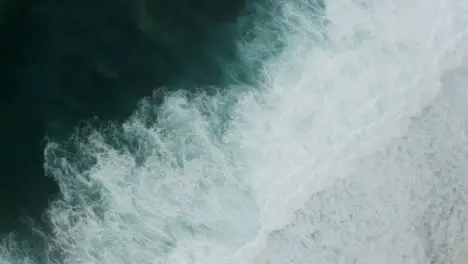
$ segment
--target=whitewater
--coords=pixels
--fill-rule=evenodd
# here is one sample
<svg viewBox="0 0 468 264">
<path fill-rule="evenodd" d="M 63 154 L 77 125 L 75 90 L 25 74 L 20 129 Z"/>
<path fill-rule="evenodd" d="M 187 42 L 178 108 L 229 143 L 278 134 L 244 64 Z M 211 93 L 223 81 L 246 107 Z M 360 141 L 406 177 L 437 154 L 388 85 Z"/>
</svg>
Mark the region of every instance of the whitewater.
<svg viewBox="0 0 468 264">
<path fill-rule="evenodd" d="M 3 239 L 0 263 L 38 263 L 34 255 L 41 253 L 45 263 L 84 264 L 102 263 L 117 264 L 228 264 L 343 263 L 347 264 L 464 263 L 468 262 L 468 118 L 468 57 L 468 2 L 460 0 L 399 0 L 325 1 L 325 10 L 313 0 L 283 0 L 269 6 L 270 17 L 257 18 L 253 11 L 238 21 L 253 21 L 254 37 L 239 40 L 239 53 L 246 64 L 259 65 L 255 84 L 238 84 L 220 88 L 215 95 L 176 92 L 167 96 L 162 106 L 155 107 L 151 98 L 144 99 L 132 117 L 121 126 L 110 126 L 70 140 L 77 153 L 66 152 L 68 147 L 52 141 L 45 150 L 46 169 L 60 185 L 62 196 L 51 204 L 46 216 L 53 227 L 53 233 L 45 237 L 46 245 L 42 253 L 29 251 L 26 245 L 15 241 L 14 236 Z"/>
</svg>

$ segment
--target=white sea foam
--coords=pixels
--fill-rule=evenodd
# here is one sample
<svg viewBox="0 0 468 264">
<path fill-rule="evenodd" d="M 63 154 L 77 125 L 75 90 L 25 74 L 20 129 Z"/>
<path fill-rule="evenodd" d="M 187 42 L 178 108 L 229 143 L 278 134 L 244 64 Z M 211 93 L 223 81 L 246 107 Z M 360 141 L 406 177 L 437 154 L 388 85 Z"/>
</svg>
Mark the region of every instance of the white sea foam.
<svg viewBox="0 0 468 264">
<path fill-rule="evenodd" d="M 282 48 L 263 60 L 257 87 L 226 87 L 216 96 L 199 96 L 188 101 L 182 93 L 170 95 L 160 109 L 152 108 L 151 99 L 142 104 L 141 110 L 123 126 L 123 134 L 114 130 L 93 133 L 89 140 L 78 143 L 80 159 L 93 158 L 97 163 L 89 169 L 57 154 L 62 147 L 51 143 L 47 150 L 47 166 L 62 187 L 63 198 L 51 206 L 49 214 L 56 231 L 49 242 L 52 251 L 61 253 L 60 263 L 166 263 L 170 264 L 311 263 L 430 263 L 457 263 L 465 247 L 467 195 L 464 174 L 467 154 L 464 116 L 468 111 L 464 81 L 460 78 L 467 41 L 468 3 L 456 0 L 326 1 L 326 12 L 317 16 L 317 3 L 289 0 L 278 2 L 273 16 L 267 21 L 259 21 L 258 37 L 240 45 L 244 61 L 253 61 L 272 41 Z M 132 149 L 105 142 L 113 134 L 133 142 Z M 148 111 L 158 111 L 159 119 L 150 126 L 145 125 Z M 261 30 L 265 27 L 276 32 L 262 39 Z M 14 252 L 3 256 L 8 259 L 20 259 Z"/>
</svg>

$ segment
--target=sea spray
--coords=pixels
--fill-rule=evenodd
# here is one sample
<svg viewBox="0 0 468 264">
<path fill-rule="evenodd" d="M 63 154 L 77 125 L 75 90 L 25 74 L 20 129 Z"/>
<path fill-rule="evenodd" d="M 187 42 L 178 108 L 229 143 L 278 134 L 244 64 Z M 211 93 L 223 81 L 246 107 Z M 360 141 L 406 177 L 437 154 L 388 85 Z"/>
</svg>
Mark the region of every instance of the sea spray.
<svg viewBox="0 0 468 264">
<path fill-rule="evenodd" d="M 148 121 L 141 111 L 123 125 L 95 131 L 76 142 L 76 160 L 71 160 L 61 144 L 50 143 L 46 152 L 46 167 L 61 186 L 62 197 L 53 203 L 48 213 L 54 231 L 48 242 L 61 257 L 59 263 L 188 263 L 219 264 L 256 263 L 423 263 L 430 260 L 431 253 L 426 244 L 432 241 L 432 248 L 447 260 L 455 259 L 455 254 L 442 245 L 441 235 L 432 234 L 445 221 L 438 218 L 441 212 L 425 218 L 430 204 L 413 197 L 423 197 L 439 187 L 429 168 L 418 169 L 430 161 L 418 161 L 427 145 L 405 141 L 405 136 L 414 134 L 414 120 L 439 101 L 435 95 L 441 94 L 441 80 L 447 70 L 456 69 L 462 64 L 459 48 L 465 47 L 468 20 L 462 11 L 468 6 L 460 1 L 327 1 L 325 9 L 317 8 L 318 2 L 291 1 L 276 2 L 274 15 L 266 22 L 276 39 L 262 39 L 260 33 L 239 45 L 243 61 L 257 66 L 256 84 L 221 87 L 231 92 L 207 96 L 203 94 L 190 98 L 182 93 L 169 94 L 161 108 L 145 103 L 146 110 L 156 112 L 155 119 Z M 261 57 L 252 57 L 270 41 L 276 50 Z M 132 144 L 117 143 L 107 138 L 114 136 Z M 440 194 L 430 201 L 437 204 L 446 195 Z M 79 159 L 90 161 L 81 167 Z M 439 128 L 436 121 L 429 130 Z M 420 238 L 426 229 L 427 240 Z M 457 192 L 460 201 L 464 192 Z M 421 137 L 433 138 L 430 133 Z"/>
</svg>

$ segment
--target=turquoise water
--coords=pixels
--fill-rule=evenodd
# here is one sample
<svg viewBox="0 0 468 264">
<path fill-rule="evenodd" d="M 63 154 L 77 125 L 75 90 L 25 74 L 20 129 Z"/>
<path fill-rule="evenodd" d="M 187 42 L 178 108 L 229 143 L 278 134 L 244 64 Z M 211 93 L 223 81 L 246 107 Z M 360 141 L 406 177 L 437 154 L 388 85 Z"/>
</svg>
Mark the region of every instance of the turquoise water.
<svg viewBox="0 0 468 264">
<path fill-rule="evenodd" d="M 89 137 L 75 142 L 78 160 L 66 157 L 59 143 L 51 142 L 45 150 L 46 168 L 60 185 L 62 196 L 52 204 L 47 214 L 55 231 L 47 239 L 49 263 L 169 263 L 232 264 L 245 263 L 464 263 L 467 233 L 465 229 L 467 201 L 465 170 L 468 151 L 466 133 L 467 94 L 464 88 L 464 73 L 468 4 L 455 0 L 441 2 L 436 0 L 420 1 L 405 0 L 356 2 L 328 1 L 322 14 L 317 14 L 318 3 L 291 0 L 277 3 L 268 16 L 253 12 L 238 23 L 252 23 L 248 28 L 254 33 L 239 40 L 240 61 L 252 65 L 256 78 L 253 83 L 219 87 L 219 93 L 187 95 L 176 92 L 167 96 L 162 106 L 156 108 L 149 97 L 123 125 L 92 133 Z M 31 263 L 21 245 L 6 241 L 2 254 L 4 263 Z"/>
</svg>

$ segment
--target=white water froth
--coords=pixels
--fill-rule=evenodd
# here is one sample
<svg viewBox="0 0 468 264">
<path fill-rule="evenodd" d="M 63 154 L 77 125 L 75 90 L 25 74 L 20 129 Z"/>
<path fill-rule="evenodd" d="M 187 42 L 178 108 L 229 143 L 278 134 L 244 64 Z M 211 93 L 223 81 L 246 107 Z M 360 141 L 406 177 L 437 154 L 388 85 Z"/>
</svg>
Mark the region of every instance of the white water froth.
<svg viewBox="0 0 468 264">
<path fill-rule="evenodd" d="M 73 162 L 49 156 L 47 165 L 61 185 L 63 197 L 50 208 L 49 214 L 56 230 L 49 246 L 63 254 L 59 263 L 166 263 L 170 264 L 351 263 L 464 263 L 467 232 L 465 227 L 468 204 L 467 182 L 464 176 L 468 151 L 465 131 L 468 107 L 462 68 L 467 45 L 468 3 L 456 0 L 328 1 L 325 16 L 328 22 L 325 29 L 319 26 L 313 4 L 291 0 L 278 3 L 278 14 L 270 24 L 280 32 L 278 41 L 284 42 L 284 51 L 264 61 L 263 77 L 255 89 L 228 87 L 229 93 L 211 97 L 201 96 L 189 102 L 181 93 L 169 97 L 159 111 L 159 121 L 148 128 L 141 121 L 152 107 L 148 104 L 124 125 L 124 135 L 138 143 L 141 162 L 123 148 L 106 144 L 98 132 L 81 144 L 81 155 L 97 158 L 97 164 L 87 171 L 81 173 Z M 258 39 L 242 46 L 247 57 L 261 48 Z M 7 254 L 11 246 L 5 246 L 4 263 L 21 263 L 19 254 Z M 51 143 L 49 152 L 59 147 Z"/>
</svg>

